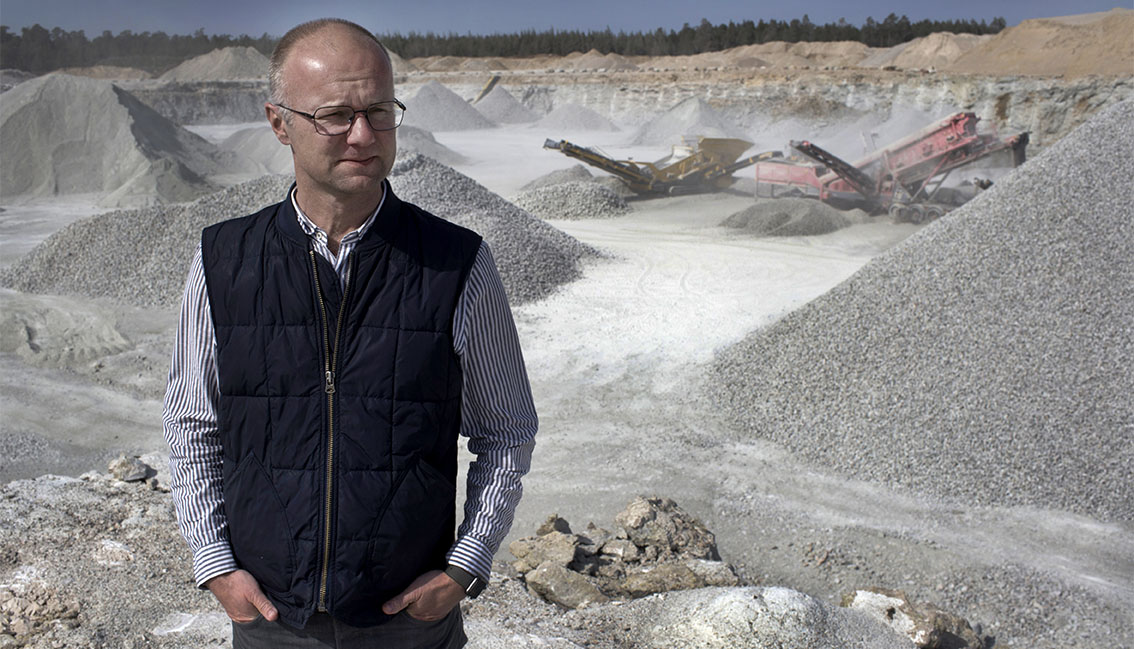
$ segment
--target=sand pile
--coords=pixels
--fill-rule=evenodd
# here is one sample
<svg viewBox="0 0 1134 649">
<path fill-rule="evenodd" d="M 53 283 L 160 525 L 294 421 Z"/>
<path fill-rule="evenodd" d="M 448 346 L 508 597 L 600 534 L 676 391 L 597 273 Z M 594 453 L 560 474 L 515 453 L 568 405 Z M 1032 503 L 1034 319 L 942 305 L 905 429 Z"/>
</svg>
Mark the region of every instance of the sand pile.
<svg viewBox="0 0 1134 649">
<path fill-rule="evenodd" d="M 692 97 L 681 102 L 664 113 L 654 118 L 639 128 L 631 140 L 632 144 L 649 145 L 659 145 L 672 144 L 679 141 L 685 136 L 700 136 L 722 138 L 737 138 L 744 139 L 748 137 L 739 126 L 713 109 L 709 104 L 699 97 Z"/>
<path fill-rule="evenodd" d="M 908 42 L 887 61 L 874 67 L 881 67 L 885 65 L 892 65 L 901 69 L 945 69 L 967 52 L 995 37 L 991 35 L 957 34 L 949 33 L 934 33 Z"/>
<path fill-rule="evenodd" d="M 417 66 L 403 58 L 396 53 L 387 49 L 387 52 L 391 61 L 393 70 L 396 75 L 419 70 Z"/>
<path fill-rule="evenodd" d="M 261 165 L 267 173 L 278 174 L 287 174 L 293 172 L 293 161 L 290 147 L 282 144 L 275 135 L 270 126 L 265 125 L 246 128 L 237 131 L 218 144 L 220 148 L 243 156 Z"/>
<path fill-rule="evenodd" d="M 57 72 L 74 76 L 81 76 L 99 79 L 122 80 L 140 80 L 154 78 L 151 73 L 136 68 L 105 65 L 95 65 L 97 66 L 63 68 Z"/>
<path fill-rule="evenodd" d="M 430 81 L 421 87 L 414 96 L 405 101 L 407 108 L 403 123 L 430 131 L 453 131 L 490 128 L 495 125 L 486 118 L 461 97 L 437 81 Z"/>
<path fill-rule="evenodd" d="M 577 131 L 615 131 L 619 130 L 617 126 L 607 118 L 588 108 L 574 103 L 566 103 L 555 108 L 536 123 L 538 127 L 572 132 Z"/>
<path fill-rule="evenodd" d="M 773 200 L 762 200 L 747 208 L 731 215 L 721 223 L 722 226 L 736 229 L 760 236 L 810 236 L 829 233 L 844 228 L 865 217 L 865 213 L 860 210 L 854 210 L 857 214 L 849 215 L 818 200 L 801 198 L 782 198 Z"/>
<path fill-rule="evenodd" d="M 489 120 L 498 124 L 504 124 L 523 123 L 536 121 L 539 117 L 536 113 L 527 108 L 505 89 L 498 85 L 479 101 L 474 104 L 474 108 Z"/>
<path fill-rule="evenodd" d="M 1025 20 L 1018 25 L 1005 30 L 964 54 L 948 67 L 948 71 L 988 74 L 1022 74 L 1075 76 L 1094 74 L 1130 76 L 1134 70 L 1134 9 L 1114 9 L 1107 12 L 1059 18 Z"/>
<path fill-rule="evenodd" d="M 627 71 L 633 71 L 641 69 L 624 56 L 612 52 L 604 55 L 593 48 L 587 53 L 572 59 L 565 65 L 573 69 L 582 70 Z"/>
<path fill-rule="evenodd" d="M 788 54 L 804 59 L 814 66 L 835 66 L 846 67 L 853 66 L 871 53 L 871 48 L 860 42 L 846 41 L 838 42 L 797 42 L 786 49 Z"/>
<path fill-rule="evenodd" d="M 521 187 L 521 191 L 526 191 L 568 182 L 585 181 L 593 181 L 594 177 L 588 169 L 582 164 L 576 164 L 568 168 L 556 170 L 542 176 L 536 178 Z"/>
<path fill-rule="evenodd" d="M 1101 113 L 981 195 L 876 259 L 829 293 L 719 354 L 713 370 L 717 399 L 742 432 L 776 441 L 809 460 L 854 477 L 904 485 L 962 503 L 1021 505 L 1068 510 L 1107 519 L 1134 520 L 1134 483 L 1129 478 L 1134 462 L 1134 300 L 1134 184 L 1134 100 L 1128 100 Z"/>
<path fill-rule="evenodd" d="M 222 81 L 242 79 L 267 79 L 269 59 L 252 47 L 227 47 L 215 50 L 188 60 L 159 76 L 161 80 L 191 81 Z"/>
<path fill-rule="evenodd" d="M 515 305 L 547 297 L 556 287 L 580 277 L 582 258 L 597 254 L 594 250 L 570 236 L 546 224 L 462 174 L 427 157 L 421 155 L 408 157 L 395 165 L 390 180 L 398 196 L 481 234 L 490 245 L 511 303 Z"/>
<path fill-rule="evenodd" d="M 40 196 L 79 193 L 108 192 L 103 205 L 119 206 L 188 201 L 214 188 L 205 180 L 209 175 L 249 171 L 239 159 L 167 120 L 132 95 L 106 81 L 54 74 L 27 81 L 5 93 L 0 108 L 0 135 L 5 153 L 0 160 L 1 193 L 6 197 L 25 195 Z"/>
<path fill-rule="evenodd" d="M 460 70 L 469 71 L 484 71 L 484 72 L 508 70 L 509 66 L 503 61 L 497 58 L 492 58 L 472 57 L 466 59 L 458 66 Z"/>
<path fill-rule="evenodd" d="M 559 183 L 522 192 L 511 199 L 514 204 L 540 218 L 571 220 L 614 218 L 632 211 L 623 198 L 606 187 L 592 181 L 583 180 Z"/>
</svg>

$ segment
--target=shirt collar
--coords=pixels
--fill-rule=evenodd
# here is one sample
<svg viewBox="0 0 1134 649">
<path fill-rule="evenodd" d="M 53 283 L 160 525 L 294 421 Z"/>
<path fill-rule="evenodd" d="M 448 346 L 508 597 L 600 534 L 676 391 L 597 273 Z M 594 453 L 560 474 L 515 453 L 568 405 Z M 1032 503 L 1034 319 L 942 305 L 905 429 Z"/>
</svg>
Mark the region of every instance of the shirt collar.
<svg viewBox="0 0 1134 649">
<path fill-rule="evenodd" d="M 303 212 L 298 204 L 296 197 L 298 188 L 293 188 L 290 197 L 299 224 L 303 231 L 310 237 L 319 238 L 325 242 L 327 234 L 310 220 Z M 387 193 L 385 189 L 385 182 L 383 182 L 383 194 L 378 206 L 360 227 L 344 235 L 341 243 L 350 243 L 362 238 L 373 224 L 385 201 Z"/>
</svg>

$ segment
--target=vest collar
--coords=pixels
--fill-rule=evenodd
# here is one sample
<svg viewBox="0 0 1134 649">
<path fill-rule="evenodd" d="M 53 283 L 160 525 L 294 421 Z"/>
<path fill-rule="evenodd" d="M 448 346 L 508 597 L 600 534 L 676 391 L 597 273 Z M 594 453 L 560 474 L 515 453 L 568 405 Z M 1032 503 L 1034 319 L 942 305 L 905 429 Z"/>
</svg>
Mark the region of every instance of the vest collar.
<svg viewBox="0 0 1134 649">
<path fill-rule="evenodd" d="M 385 195 L 382 205 L 374 221 L 363 237 L 356 245 L 356 249 L 369 249 L 377 247 L 392 240 L 403 225 L 401 216 L 404 203 L 394 194 L 388 180 L 383 180 Z M 308 237 L 299 224 L 291 196 L 296 187 L 294 181 L 279 206 L 275 218 L 275 224 L 279 231 L 294 243 L 305 248 L 309 245 Z"/>
</svg>

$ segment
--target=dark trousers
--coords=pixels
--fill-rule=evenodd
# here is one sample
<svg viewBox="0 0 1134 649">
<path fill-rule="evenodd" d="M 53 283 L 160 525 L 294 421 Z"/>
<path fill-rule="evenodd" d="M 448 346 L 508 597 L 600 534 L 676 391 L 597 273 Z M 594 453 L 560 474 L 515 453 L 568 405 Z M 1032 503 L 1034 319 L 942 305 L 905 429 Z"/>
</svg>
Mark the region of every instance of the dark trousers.
<svg viewBox="0 0 1134 649">
<path fill-rule="evenodd" d="M 233 624 L 233 649 L 321 649 L 329 647 L 336 649 L 460 649 L 467 643 L 459 606 L 455 606 L 445 618 L 434 623 L 417 620 L 404 611 L 380 626 L 365 628 L 352 627 L 337 621 L 326 614 L 317 614 L 311 617 L 304 629 L 300 630 L 279 622 L 269 622 L 260 617 L 247 624 Z"/>
</svg>

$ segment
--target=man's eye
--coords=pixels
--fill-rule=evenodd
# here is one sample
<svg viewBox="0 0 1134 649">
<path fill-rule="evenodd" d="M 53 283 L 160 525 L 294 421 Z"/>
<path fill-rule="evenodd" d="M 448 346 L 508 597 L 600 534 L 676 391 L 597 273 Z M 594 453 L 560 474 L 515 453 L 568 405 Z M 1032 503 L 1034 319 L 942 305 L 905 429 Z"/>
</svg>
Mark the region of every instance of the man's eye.
<svg viewBox="0 0 1134 649">
<path fill-rule="evenodd" d="M 317 117 L 317 119 L 330 123 L 339 123 L 349 121 L 354 113 L 343 109 L 321 112 Z"/>
</svg>

